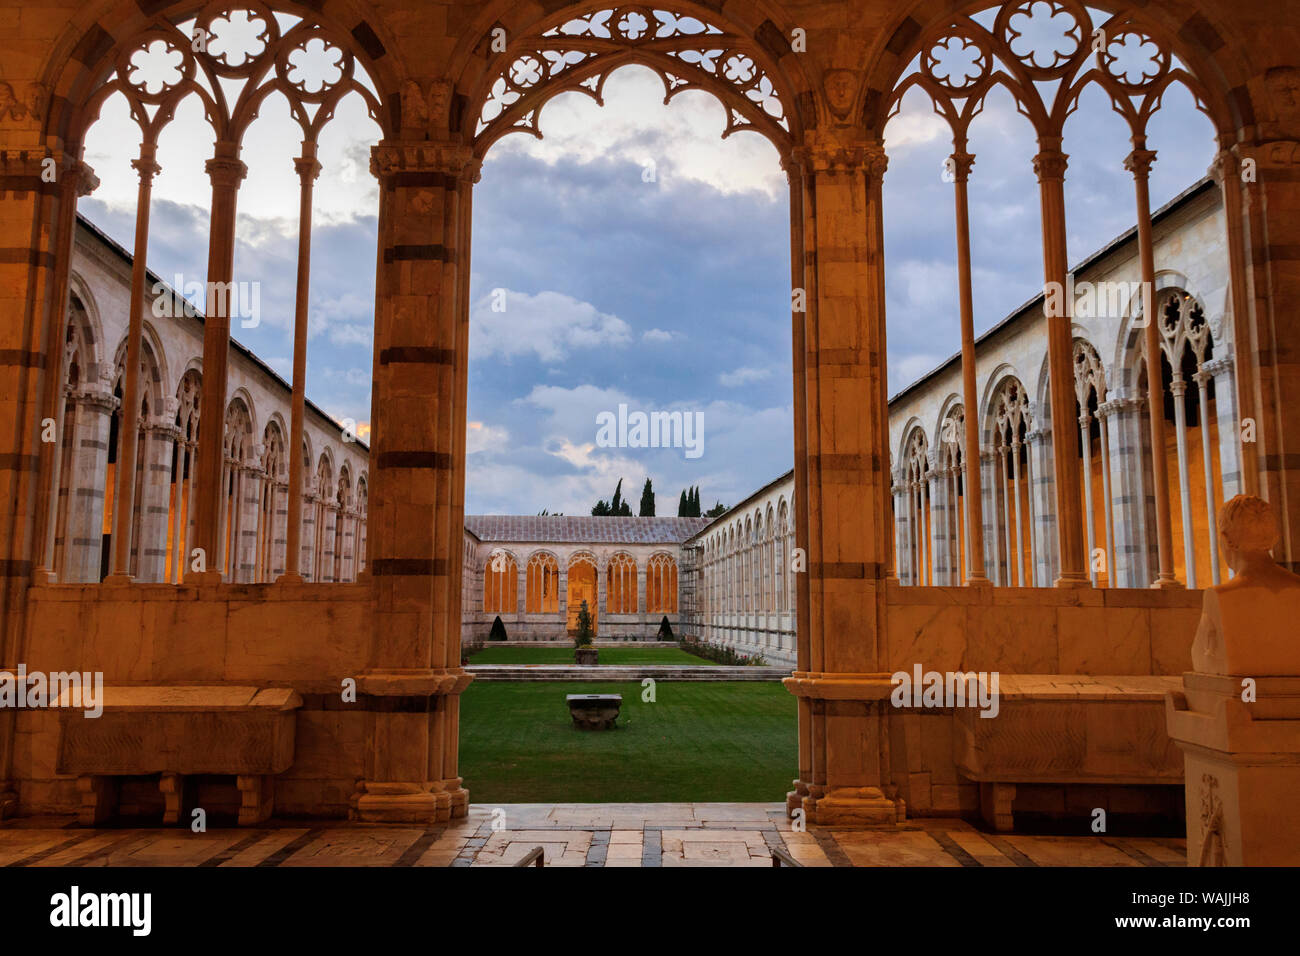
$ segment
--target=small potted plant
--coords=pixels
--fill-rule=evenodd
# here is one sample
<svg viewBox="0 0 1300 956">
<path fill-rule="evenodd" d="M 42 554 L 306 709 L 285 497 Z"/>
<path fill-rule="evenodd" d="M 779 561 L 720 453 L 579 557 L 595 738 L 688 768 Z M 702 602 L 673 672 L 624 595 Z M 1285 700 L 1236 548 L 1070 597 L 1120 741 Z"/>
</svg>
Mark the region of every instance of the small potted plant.
<svg viewBox="0 0 1300 956">
<path fill-rule="evenodd" d="M 587 602 L 583 600 L 580 606 L 577 617 L 577 626 L 575 634 L 575 662 L 579 665 L 596 665 L 598 661 L 598 650 L 593 646 L 594 630 L 590 613 Z"/>
</svg>

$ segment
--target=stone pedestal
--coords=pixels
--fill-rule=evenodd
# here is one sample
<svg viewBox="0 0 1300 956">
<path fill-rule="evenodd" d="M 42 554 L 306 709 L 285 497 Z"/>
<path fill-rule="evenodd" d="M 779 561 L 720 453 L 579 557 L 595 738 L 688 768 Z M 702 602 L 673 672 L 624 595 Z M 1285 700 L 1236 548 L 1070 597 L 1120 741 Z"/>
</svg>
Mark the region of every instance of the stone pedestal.
<svg viewBox="0 0 1300 956">
<path fill-rule="evenodd" d="M 621 709 L 622 695 L 598 694 L 587 694 L 583 695 L 567 695 L 566 699 L 575 728 L 582 730 L 610 730 L 614 728 Z"/>
<path fill-rule="evenodd" d="M 1184 752 L 1188 865 L 1289 866 L 1300 864 L 1300 813 L 1296 812 L 1295 799 L 1300 790 L 1300 676 L 1255 678 L 1255 701 L 1243 701 L 1243 677 L 1185 673 L 1183 691 L 1170 693 L 1166 700 L 1168 734 Z"/>
<path fill-rule="evenodd" d="M 1277 520 L 1266 502 L 1239 494 L 1224 505 L 1217 520 L 1224 553 L 1235 578 L 1205 592 L 1202 615 L 1192 647 L 1192 671 L 1184 675 L 1183 690 L 1170 692 L 1165 700 L 1168 734 L 1184 752 L 1188 864 L 1204 866 L 1292 866 L 1300 864 L 1300 818 L 1294 802 L 1300 787 L 1300 645 L 1295 626 L 1300 617 L 1300 577 L 1277 565 L 1270 553 L 1279 539 Z"/>
</svg>

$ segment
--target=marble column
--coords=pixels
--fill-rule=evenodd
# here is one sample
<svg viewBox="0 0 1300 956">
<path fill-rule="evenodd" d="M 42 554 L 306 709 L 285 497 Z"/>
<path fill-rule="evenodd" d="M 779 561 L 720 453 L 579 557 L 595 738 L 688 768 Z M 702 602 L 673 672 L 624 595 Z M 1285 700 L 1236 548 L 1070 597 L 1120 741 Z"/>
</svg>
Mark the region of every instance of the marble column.
<svg viewBox="0 0 1300 956">
<path fill-rule="evenodd" d="M 1115 586 L 1123 588 L 1146 588 L 1154 579 L 1152 568 L 1156 545 L 1154 528 L 1148 527 L 1147 501 L 1149 493 L 1146 456 L 1143 452 L 1145 399 L 1120 394 L 1108 399 L 1099 410 L 1106 416 L 1109 450 L 1114 536 L 1111 565 Z"/>
<path fill-rule="evenodd" d="M 210 582 L 219 580 L 220 563 L 214 560 L 224 529 L 221 523 L 221 507 L 226 498 L 222 483 L 224 460 L 224 432 L 220 410 L 226 407 L 231 295 L 222 295 L 205 311 L 202 390 L 202 406 L 215 426 L 200 430 L 195 518 L 195 547 L 203 549 Z M 209 249 L 207 279 L 210 287 L 232 288 L 236 210 L 239 185 L 248 169 L 238 157 L 239 144 L 220 140 L 215 144 L 214 156 L 205 163 L 213 191 L 209 224 Z"/>
<path fill-rule="evenodd" d="M 118 403 L 112 392 L 112 383 L 103 377 L 74 395 L 75 419 L 72 425 L 73 452 L 70 473 L 67 477 L 68 499 L 64 538 L 64 561 L 59 580 L 68 583 L 99 582 L 103 543 L 103 526 L 109 438 L 112 415 Z"/>
<path fill-rule="evenodd" d="M 808 559 L 808 572 L 799 576 L 797 664 L 785 685 L 798 699 L 799 776 L 787 800 L 788 811 L 802 810 L 807 822 L 826 825 L 893 825 L 904 813 L 892 780 L 889 753 L 892 684 L 884 662 L 888 530 L 889 443 L 885 402 L 885 337 L 882 184 L 887 160 L 882 146 L 848 124 L 810 129 L 784 162 L 791 184 L 794 286 L 806 292 L 807 312 L 794 312 L 795 431 L 795 531 Z"/>
<path fill-rule="evenodd" d="M 367 746 L 363 772 L 352 801 L 352 816 L 366 822 L 436 823 L 467 814 L 469 795 L 458 772 L 459 695 L 471 678 L 460 668 L 460 557 L 464 534 L 458 503 L 464 480 L 465 380 L 468 359 L 469 208 L 479 163 L 467 145 L 422 138 L 385 141 L 372 149 L 371 169 L 380 183 L 379 243 L 369 507 L 375 519 L 370 585 L 376 602 L 368 666 L 357 682 L 367 710 Z"/>
<path fill-rule="evenodd" d="M 1083 549 L 1079 460 L 1072 441 L 1053 442 L 1052 466 L 1056 548 L 1055 580 L 1041 583 L 1061 587 L 1085 587 L 1089 585 Z M 1044 136 L 1039 138 L 1040 151 L 1034 158 L 1034 168 L 1039 180 L 1040 190 L 1045 282 L 1063 290 L 1067 286 L 1068 268 L 1064 185 L 1067 157 L 1061 150 L 1061 137 Z M 1050 429 L 1055 436 L 1067 436 L 1073 432 L 1073 341 L 1070 309 L 1064 315 L 1047 317 L 1049 379 L 1051 412 Z M 1045 476 L 1046 472 L 1035 468 L 1038 474 Z"/>
<path fill-rule="evenodd" d="M 1190 473 L 1187 438 L 1187 427 L 1185 401 L 1186 383 L 1179 370 L 1175 369 L 1170 388 L 1173 398 L 1175 417 L 1176 449 L 1179 485 L 1179 503 L 1182 521 L 1182 530 L 1186 586 L 1193 589 L 1197 588 L 1197 577 L 1191 497 L 1189 481 Z M 1157 445 L 1157 458 L 1160 451 Z"/>
<path fill-rule="evenodd" d="M 143 582 L 161 582 L 165 578 L 167 557 L 167 535 L 171 506 L 171 473 L 175 447 L 181 436 L 174 423 L 177 403 L 173 397 L 164 401 L 163 415 L 144 424 L 143 488 L 139 508 L 141 516 L 139 537 L 134 546 L 136 557 L 134 578 Z"/>
</svg>

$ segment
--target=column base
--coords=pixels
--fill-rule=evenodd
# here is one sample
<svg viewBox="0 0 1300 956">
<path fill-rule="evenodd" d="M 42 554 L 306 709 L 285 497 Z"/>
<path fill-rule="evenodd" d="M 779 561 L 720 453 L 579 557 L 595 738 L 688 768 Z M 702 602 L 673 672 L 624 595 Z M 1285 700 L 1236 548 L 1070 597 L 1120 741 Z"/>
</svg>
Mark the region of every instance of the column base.
<svg viewBox="0 0 1300 956">
<path fill-rule="evenodd" d="M 32 573 L 32 578 L 31 582 L 33 586 L 42 586 L 51 585 L 57 583 L 57 575 L 51 568 L 36 568 Z"/>
<path fill-rule="evenodd" d="M 982 818 L 989 827 L 998 832 L 1011 832 L 1015 828 L 1012 808 L 1016 793 L 1015 784 L 992 782 L 980 782 L 980 806 Z"/>
<path fill-rule="evenodd" d="M 105 586 L 116 587 L 128 586 L 135 583 L 135 579 L 130 575 L 122 572 L 115 572 L 108 575 L 102 580 L 101 584 Z"/>
<path fill-rule="evenodd" d="M 293 573 L 285 572 L 275 579 L 275 584 L 281 584 L 296 585 L 306 583 L 304 577 L 299 573 Z"/>
<path fill-rule="evenodd" d="M 362 781 L 351 799 L 349 819 L 357 822 L 387 824 L 422 824 L 445 823 L 452 819 L 466 816 L 468 809 L 468 791 L 462 788 L 451 791 L 437 791 L 426 789 L 426 785 L 411 783 L 383 783 Z"/>
<path fill-rule="evenodd" d="M 802 800 L 807 822 L 815 825 L 842 828 L 893 828 L 900 822 L 906 813 L 900 801 L 890 800 L 879 787 L 842 787 L 830 789 L 823 797 L 810 795 Z"/>
<path fill-rule="evenodd" d="M 1150 589 L 1175 590 L 1185 590 L 1185 585 L 1174 578 L 1171 577 L 1166 579 L 1158 579 L 1149 586 Z"/>
<path fill-rule="evenodd" d="M 18 794 L 11 784 L 4 784 L 2 789 L 0 789 L 0 821 L 16 815 L 18 808 Z"/>
<path fill-rule="evenodd" d="M 1089 589 L 1093 587 L 1090 576 L 1083 574 L 1077 576 L 1072 574 L 1068 576 L 1064 575 L 1059 576 L 1055 581 L 1053 587 L 1060 589 Z"/>
</svg>

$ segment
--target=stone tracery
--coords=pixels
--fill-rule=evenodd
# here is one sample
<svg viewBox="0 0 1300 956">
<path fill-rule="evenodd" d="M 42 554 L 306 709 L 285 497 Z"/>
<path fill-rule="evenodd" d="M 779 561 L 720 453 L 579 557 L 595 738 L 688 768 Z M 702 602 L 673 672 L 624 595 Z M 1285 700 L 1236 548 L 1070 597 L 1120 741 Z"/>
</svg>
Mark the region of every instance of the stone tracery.
<svg viewBox="0 0 1300 956">
<path fill-rule="evenodd" d="M 775 82 L 757 53 L 740 37 L 703 20 L 662 9 L 637 5 L 626 5 L 595 11 L 511 41 L 506 65 L 493 75 L 472 133 L 480 151 L 510 131 L 525 131 L 539 137 L 538 115 L 546 100 L 563 91 L 581 92 L 603 105 L 602 91 L 610 72 L 631 61 L 651 68 L 665 84 L 665 102 L 687 89 L 706 89 L 716 94 L 728 108 L 724 137 L 747 127 L 764 133 L 778 143 L 788 140 L 791 122 Z"/>
</svg>

